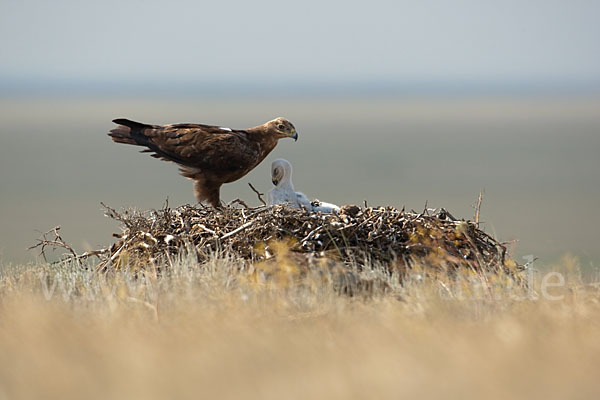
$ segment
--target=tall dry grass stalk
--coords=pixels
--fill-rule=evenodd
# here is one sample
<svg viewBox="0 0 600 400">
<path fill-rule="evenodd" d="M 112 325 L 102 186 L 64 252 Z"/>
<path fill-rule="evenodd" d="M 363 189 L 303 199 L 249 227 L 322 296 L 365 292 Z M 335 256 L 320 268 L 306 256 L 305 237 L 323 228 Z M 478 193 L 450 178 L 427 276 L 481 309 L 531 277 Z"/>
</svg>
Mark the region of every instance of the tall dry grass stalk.
<svg viewBox="0 0 600 400">
<path fill-rule="evenodd" d="M 5 268 L 0 279 L 0 399 L 37 398 L 148 398 L 265 399 L 477 398 L 496 399 L 517 398 L 598 398 L 600 391 L 600 295 L 597 286 L 584 284 L 575 271 L 564 270 L 565 286 L 544 289 L 554 300 L 542 295 L 542 288 L 517 286 L 508 280 L 492 276 L 483 284 L 480 275 L 430 278 L 416 268 L 400 287 L 397 278 L 378 271 L 362 274 L 364 279 L 386 279 L 386 285 L 355 292 L 353 296 L 340 295 L 336 275 L 326 268 L 301 272 L 281 258 L 277 263 L 253 266 L 220 254 L 202 265 L 184 256 L 171 261 L 169 274 L 146 273 L 133 278 L 124 273 L 101 275 L 70 265 Z"/>
</svg>

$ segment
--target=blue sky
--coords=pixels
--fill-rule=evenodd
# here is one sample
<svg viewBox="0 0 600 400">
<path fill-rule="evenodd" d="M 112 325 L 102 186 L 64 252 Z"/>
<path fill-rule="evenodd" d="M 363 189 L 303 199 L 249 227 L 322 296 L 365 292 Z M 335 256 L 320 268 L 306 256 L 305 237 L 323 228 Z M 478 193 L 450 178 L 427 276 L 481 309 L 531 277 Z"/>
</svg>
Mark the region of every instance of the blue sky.
<svg viewBox="0 0 600 400">
<path fill-rule="evenodd" d="M 357 82 L 487 83 L 578 84 L 583 86 L 600 82 L 600 2 L 576 0 L 536 0 L 372 1 L 357 3 L 345 1 L 160 1 L 108 0 L 102 1 L 46 0 L 23 0 L 0 2 L 0 77 L 5 83 L 50 82 L 143 82 L 147 84 L 166 82 L 227 84 L 261 82 L 314 82 L 323 84 Z"/>
</svg>

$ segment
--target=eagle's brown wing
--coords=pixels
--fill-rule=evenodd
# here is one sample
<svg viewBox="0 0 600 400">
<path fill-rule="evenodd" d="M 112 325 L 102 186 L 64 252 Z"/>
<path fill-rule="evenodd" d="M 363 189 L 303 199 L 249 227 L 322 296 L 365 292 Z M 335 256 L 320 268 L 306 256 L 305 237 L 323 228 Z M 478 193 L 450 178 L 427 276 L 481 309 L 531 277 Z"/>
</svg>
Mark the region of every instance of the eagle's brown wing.
<svg viewBox="0 0 600 400">
<path fill-rule="evenodd" d="M 138 145 L 148 147 L 142 152 L 151 152 L 153 157 L 175 162 L 183 167 L 218 172 L 236 171 L 248 168 L 252 168 L 259 157 L 259 148 L 253 142 L 248 139 L 248 134 L 242 130 L 231 130 L 214 126 L 198 124 L 177 124 L 161 126 L 144 124 L 124 119 L 117 119 L 112 122 L 122 125 L 114 129 L 109 133 L 116 142 Z"/>
</svg>

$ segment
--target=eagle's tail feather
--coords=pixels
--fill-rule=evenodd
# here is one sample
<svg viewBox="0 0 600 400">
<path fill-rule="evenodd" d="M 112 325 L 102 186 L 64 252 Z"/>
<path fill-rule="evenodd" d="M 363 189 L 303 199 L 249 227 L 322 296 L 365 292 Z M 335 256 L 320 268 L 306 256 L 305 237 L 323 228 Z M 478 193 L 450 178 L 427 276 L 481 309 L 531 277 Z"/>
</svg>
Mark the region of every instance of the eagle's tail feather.
<svg viewBox="0 0 600 400">
<path fill-rule="evenodd" d="M 141 123 L 122 118 L 113 120 L 114 124 L 115 123 L 120 125 L 110 131 L 108 135 L 112 137 L 113 141 L 120 143 L 136 145 L 147 145 L 145 138 L 140 134 L 143 129 L 148 128 L 153 128 L 154 126 Z"/>
<path fill-rule="evenodd" d="M 120 119 L 115 119 L 111 122 L 121 125 L 134 129 L 153 128 L 153 126 L 151 125 L 146 124 L 138 122 L 123 118 L 118 118 Z"/>
<path fill-rule="evenodd" d="M 131 128 L 123 126 L 118 126 L 110 131 L 108 135 L 112 137 L 113 141 L 119 143 L 130 144 L 134 145 L 139 144 L 135 140 L 131 135 Z"/>
<path fill-rule="evenodd" d="M 143 152 L 153 153 L 151 156 L 162 160 L 175 162 L 181 164 L 185 163 L 176 155 L 170 154 L 164 151 L 153 142 L 151 133 L 153 130 L 160 129 L 161 126 L 144 124 L 126 119 L 116 119 L 112 121 L 120 125 L 113 129 L 107 134 L 112 137 L 114 142 L 147 147 L 147 149 L 140 150 Z"/>
</svg>

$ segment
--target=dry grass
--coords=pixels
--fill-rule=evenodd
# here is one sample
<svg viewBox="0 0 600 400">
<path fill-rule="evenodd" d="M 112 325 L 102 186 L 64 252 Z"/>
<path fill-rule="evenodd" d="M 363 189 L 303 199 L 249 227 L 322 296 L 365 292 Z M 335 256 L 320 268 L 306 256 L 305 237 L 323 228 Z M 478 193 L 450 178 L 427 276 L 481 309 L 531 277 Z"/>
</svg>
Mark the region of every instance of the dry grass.
<svg viewBox="0 0 600 400">
<path fill-rule="evenodd" d="M 214 257 L 202 265 L 185 257 L 173 261 L 169 275 L 158 278 L 150 271 L 132 281 L 122 272 L 100 275 L 68 265 L 5 268 L 0 281 L 0 399 L 37 398 L 221 398 L 302 399 L 313 398 L 478 398 L 495 399 L 518 398 L 597 398 L 600 394 L 600 295 L 597 286 L 583 284 L 575 270 L 565 270 L 566 286 L 547 289 L 553 296 L 563 295 L 563 300 L 523 299 L 532 294 L 542 294 L 539 287 L 532 292 L 496 275 L 490 275 L 489 287 L 482 287 L 480 276 L 467 274 L 454 278 L 423 279 L 417 267 L 400 287 L 396 279 L 378 271 L 365 273 L 388 281 L 387 291 L 369 290 L 352 297 L 338 295 L 330 273 L 315 269 L 301 276 L 287 263 L 254 266 L 232 258 Z"/>
</svg>

